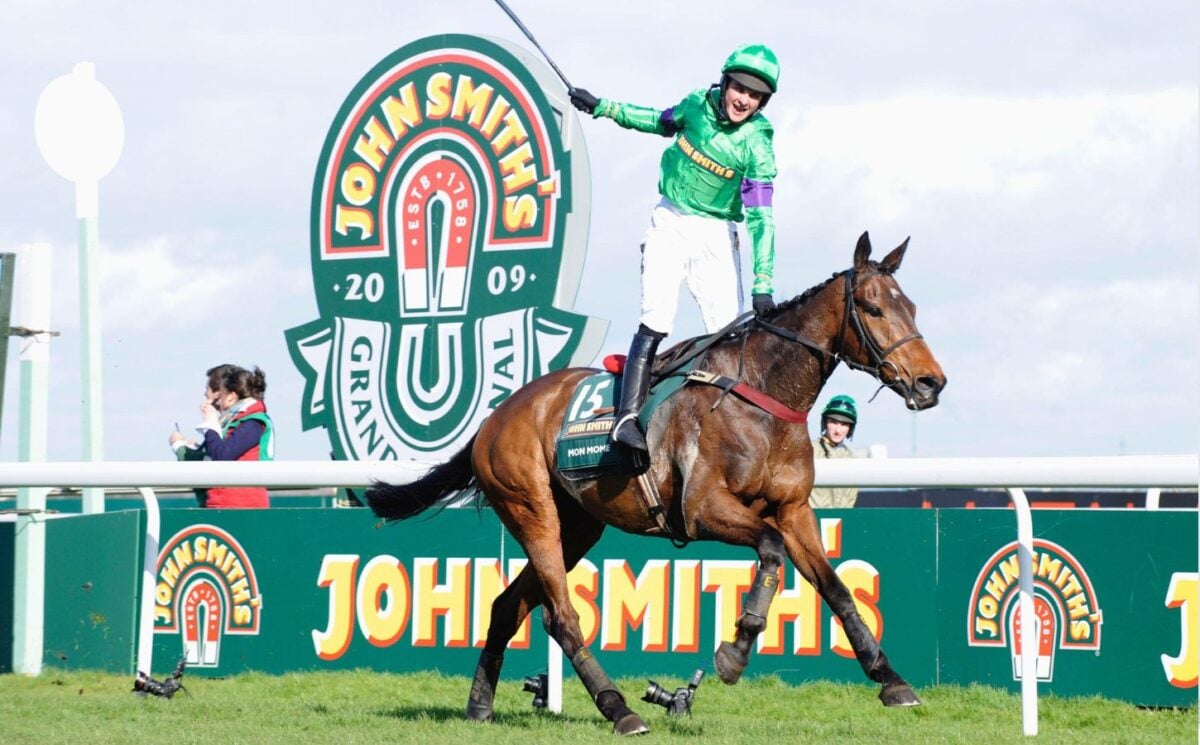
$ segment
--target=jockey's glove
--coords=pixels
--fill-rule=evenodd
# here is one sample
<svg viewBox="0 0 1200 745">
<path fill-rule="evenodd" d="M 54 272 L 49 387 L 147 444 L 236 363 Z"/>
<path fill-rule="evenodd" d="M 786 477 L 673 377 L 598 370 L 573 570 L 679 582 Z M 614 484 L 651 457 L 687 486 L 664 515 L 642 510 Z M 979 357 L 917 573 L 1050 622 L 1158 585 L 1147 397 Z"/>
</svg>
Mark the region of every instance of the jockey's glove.
<svg viewBox="0 0 1200 745">
<path fill-rule="evenodd" d="M 598 98 L 585 89 L 575 88 L 573 87 L 568 90 L 568 94 L 573 105 L 579 110 L 588 114 L 593 114 L 596 108 L 599 104 L 599 98 Z"/>
<path fill-rule="evenodd" d="M 752 304 L 753 310 L 757 316 L 762 316 L 774 310 L 776 306 L 771 293 L 754 293 L 752 296 Z"/>
</svg>

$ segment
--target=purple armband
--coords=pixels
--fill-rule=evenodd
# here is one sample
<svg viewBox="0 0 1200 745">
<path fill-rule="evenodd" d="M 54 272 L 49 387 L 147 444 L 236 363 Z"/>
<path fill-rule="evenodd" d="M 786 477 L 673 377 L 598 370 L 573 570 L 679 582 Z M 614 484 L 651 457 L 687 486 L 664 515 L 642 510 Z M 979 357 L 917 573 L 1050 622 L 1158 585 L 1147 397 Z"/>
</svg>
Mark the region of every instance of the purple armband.
<svg viewBox="0 0 1200 745">
<path fill-rule="evenodd" d="M 750 208 L 755 207 L 772 207 L 773 182 L 762 182 L 751 179 L 743 179 L 741 186 L 741 196 L 744 207 Z"/>
<path fill-rule="evenodd" d="M 671 136 L 677 133 L 680 129 L 674 118 L 674 106 L 663 111 L 659 117 L 659 124 L 665 128 L 664 136 Z"/>
</svg>

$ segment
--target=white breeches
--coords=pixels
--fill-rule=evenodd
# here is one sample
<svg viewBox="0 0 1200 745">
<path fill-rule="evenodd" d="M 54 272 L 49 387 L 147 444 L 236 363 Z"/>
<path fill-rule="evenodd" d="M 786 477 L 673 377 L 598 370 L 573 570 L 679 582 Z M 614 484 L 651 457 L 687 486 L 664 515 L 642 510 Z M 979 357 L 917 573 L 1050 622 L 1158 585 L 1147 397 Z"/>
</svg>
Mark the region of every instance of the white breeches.
<svg viewBox="0 0 1200 745">
<path fill-rule="evenodd" d="M 642 246 L 641 295 L 641 323 L 652 330 L 667 334 L 671 333 L 677 311 L 680 284 L 685 280 L 700 309 L 706 331 L 712 333 L 730 323 L 743 311 L 738 236 L 735 223 L 715 218 L 682 213 L 664 197 L 655 208 Z"/>
</svg>

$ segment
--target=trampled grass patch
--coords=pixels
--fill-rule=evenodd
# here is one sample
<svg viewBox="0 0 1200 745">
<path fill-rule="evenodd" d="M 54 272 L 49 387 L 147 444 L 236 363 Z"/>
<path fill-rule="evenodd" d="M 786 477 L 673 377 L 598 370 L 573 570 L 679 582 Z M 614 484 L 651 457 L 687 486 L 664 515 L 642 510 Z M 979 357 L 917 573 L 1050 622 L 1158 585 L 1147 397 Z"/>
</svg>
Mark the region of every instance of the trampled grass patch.
<svg viewBox="0 0 1200 745">
<path fill-rule="evenodd" d="M 338 743 L 486 743 L 493 745 L 596 743 L 614 737 L 575 678 L 567 679 L 561 716 L 534 709 L 519 680 L 502 680 L 496 702 L 496 722 L 486 726 L 462 720 L 470 679 L 433 673 L 394 675 L 363 671 L 268 675 L 250 673 L 224 679 L 184 676 L 187 691 L 170 700 L 137 697 L 130 691 L 132 678 L 101 673 L 51 670 L 36 678 L 0 675 L 0 738 L 6 743 Z M 911 709 L 885 709 L 878 701 L 875 686 L 820 682 L 793 687 L 774 677 L 748 679 L 727 687 L 710 675 L 697 690 L 693 717 L 669 717 L 664 709 L 639 701 L 647 681 L 626 678 L 617 683 L 652 729 L 642 742 L 776 743 L 781 742 L 1030 743 L 1022 734 L 1019 696 L 995 688 L 943 686 L 918 690 L 925 705 Z M 1152 710 L 1098 698 L 1067 699 L 1045 696 L 1040 699 L 1040 742 L 1092 744 L 1101 743 L 1197 743 L 1197 708 Z M 687 682 L 664 677 L 657 681 L 670 690 Z"/>
</svg>

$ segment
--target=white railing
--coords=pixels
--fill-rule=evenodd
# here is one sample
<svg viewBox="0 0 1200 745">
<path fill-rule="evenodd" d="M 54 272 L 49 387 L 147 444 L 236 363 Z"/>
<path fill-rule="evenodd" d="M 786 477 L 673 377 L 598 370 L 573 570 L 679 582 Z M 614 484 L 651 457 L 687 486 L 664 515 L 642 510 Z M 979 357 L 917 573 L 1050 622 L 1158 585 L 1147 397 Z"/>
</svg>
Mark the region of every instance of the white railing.
<svg viewBox="0 0 1200 745">
<path fill-rule="evenodd" d="M 1166 455 L 1158 456 L 994 458 L 902 458 L 815 460 L 816 486 L 899 487 L 1011 487 L 1196 488 L 1200 464 L 1200 455 Z M 281 488 L 322 486 L 359 487 L 378 480 L 401 484 L 422 474 L 432 464 L 417 462 L 301 461 L 242 462 L 71 462 L 5 463 L 0 466 L 0 487 L 131 487 L 260 486 Z"/>
<path fill-rule="evenodd" d="M 1006 487 L 1013 500 L 1017 519 L 1020 608 L 1023 618 L 1033 618 L 1032 554 L 1032 516 L 1023 489 L 1058 487 L 1147 488 L 1156 496 L 1161 488 L 1196 488 L 1200 481 L 1200 455 L 1174 455 L 1168 456 L 989 458 L 945 458 L 816 460 L 815 467 L 816 486 L 895 487 L 899 488 Z M 135 487 L 141 493 L 147 504 L 147 530 L 143 582 L 143 603 L 137 655 L 137 673 L 149 675 L 152 644 L 152 596 L 158 549 L 158 505 L 152 487 L 263 486 L 276 488 L 321 486 L 360 487 L 379 481 L 402 484 L 421 476 L 431 464 L 418 462 L 276 461 L 272 462 L 78 462 L 6 463 L 0 470 L 0 487 Z M 1036 675 L 1022 674 L 1023 733 L 1030 736 L 1038 734 Z M 1034 624 L 1022 624 L 1022 671 L 1032 671 L 1035 665 Z M 551 679 L 550 702 L 561 702 L 561 655 L 552 642 L 550 671 L 559 670 Z M 36 514 L 23 517 L 36 523 L 39 518 Z M 29 628 L 25 622 L 17 622 L 14 628 Z"/>
</svg>

